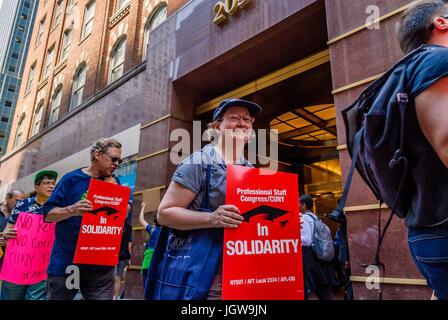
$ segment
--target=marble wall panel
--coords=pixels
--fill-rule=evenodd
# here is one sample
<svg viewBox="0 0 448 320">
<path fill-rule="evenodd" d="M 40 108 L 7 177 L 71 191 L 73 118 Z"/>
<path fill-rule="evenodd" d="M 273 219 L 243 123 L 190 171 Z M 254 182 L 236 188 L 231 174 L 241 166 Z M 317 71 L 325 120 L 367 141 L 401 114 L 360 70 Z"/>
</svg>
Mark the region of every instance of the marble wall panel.
<svg viewBox="0 0 448 320">
<path fill-rule="evenodd" d="M 420 285 L 394 284 L 383 284 L 379 285 L 382 292 L 382 300 L 429 300 L 432 294 L 432 290 L 428 287 Z M 365 283 L 359 282 L 353 282 L 353 289 L 357 300 L 379 300 L 379 291 L 374 289 L 367 289 Z"/>
<path fill-rule="evenodd" d="M 161 186 L 165 185 L 165 175 L 166 165 L 168 153 L 166 152 L 144 160 L 138 161 L 137 168 L 137 174 L 135 187 L 135 191 L 138 191 Z"/>
<path fill-rule="evenodd" d="M 125 286 L 125 298 L 143 299 L 144 293 L 142 275 L 139 270 L 127 269 L 126 279 Z M 133 231 L 132 252 L 130 262 L 130 266 L 141 266 L 143 259 L 144 245 L 146 241 L 147 237 L 147 232 L 144 230 Z M 137 225 L 133 223 L 133 226 Z"/>
<path fill-rule="evenodd" d="M 147 74 L 151 74 L 158 69 L 174 60 L 175 48 L 175 32 L 176 14 L 174 14 L 167 18 L 163 24 L 162 24 L 151 33 L 151 37 L 149 42 L 147 54 Z"/>
<path fill-rule="evenodd" d="M 220 26 L 216 26 L 212 21 L 215 15 L 213 8 L 216 2 L 211 0 L 199 0 L 197 1 L 192 1 L 177 12 L 176 37 L 176 69 L 174 80 L 181 77 L 225 53 L 283 20 L 317 1 L 307 0 L 286 0 L 281 3 L 266 0 L 254 1 L 244 9 L 240 9 L 237 14 L 227 19 L 227 21 Z"/>
<path fill-rule="evenodd" d="M 167 148 L 168 147 L 169 133 L 169 121 L 170 120 L 166 119 L 146 128 L 141 130 L 140 142 L 139 155 L 143 156 L 154 153 Z"/>
<path fill-rule="evenodd" d="M 389 68 L 400 58 L 404 55 L 399 48 L 398 41 L 395 35 L 395 24 L 400 17 L 398 15 L 384 21 L 379 30 L 364 30 L 354 34 L 331 45 L 333 72 L 333 82 L 334 90 L 361 80 L 383 73 Z"/>
<path fill-rule="evenodd" d="M 353 276 L 360 276 L 369 277 L 362 265 L 364 264 L 369 265 L 374 261 L 378 238 L 378 210 L 366 210 L 368 211 L 346 212 L 349 223 L 347 229 L 349 236 L 348 235 L 351 271 Z M 384 237 L 380 253 L 380 259 L 385 265 L 386 270 L 385 277 L 388 278 L 413 279 L 423 279 L 412 259 L 407 241 L 407 229 L 404 225 L 404 220 L 394 216 L 394 217 Z M 390 215 L 390 211 L 384 208 L 381 213 L 381 228 L 383 229 Z"/>
<path fill-rule="evenodd" d="M 329 39 L 335 38 L 365 24 L 371 16 L 373 12 L 369 6 L 376 6 L 378 10 L 379 16 L 383 16 L 399 8 L 408 4 L 413 1 L 407 0 L 326 0 L 325 2 L 327 14 L 327 21 L 329 28 Z"/>
</svg>

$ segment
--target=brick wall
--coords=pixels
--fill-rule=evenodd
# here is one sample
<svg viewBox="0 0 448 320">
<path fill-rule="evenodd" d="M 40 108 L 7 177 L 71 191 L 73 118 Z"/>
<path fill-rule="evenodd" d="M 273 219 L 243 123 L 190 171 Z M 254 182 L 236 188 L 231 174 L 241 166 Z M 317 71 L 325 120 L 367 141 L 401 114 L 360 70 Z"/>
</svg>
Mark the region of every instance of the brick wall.
<svg viewBox="0 0 448 320">
<path fill-rule="evenodd" d="M 29 51 L 24 72 L 23 83 L 21 87 L 8 145 L 7 152 L 12 150 L 13 145 L 19 120 L 25 113 L 24 128 L 20 145 L 31 137 L 33 120 L 36 108 L 40 101 L 44 100 L 44 111 L 41 124 L 40 131 L 49 125 L 51 102 L 55 91 L 61 84 L 63 88 L 59 119 L 69 112 L 73 79 L 78 68 L 84 62 L 87 66 L 86 81 L 83 94 L 83 101 L 99 92 L 108 85 L 108 77 L 110 56 L 115 44 L 121 37 L 126 36 L 126 58 L 124 66 L 124 74 L 142 62 L 144 30 L 146 23 L 155 10 L 165 3 L 167 7 L 167 15 L 170 15 L 188 1 L 184 0 L 130 0 L 129 4 L 120 10 L 116 10 L 116 0 L 96 0 L 93 27 L 91 34 L 81 40 L 82 27 L 84 20 L 85 7 L 93 0 L 77 0 L 74 6 L 70 8 L 70 0 L 62 0 L 62 11 L 59 24 L 55 27 L 53 23 L 55 16 L 57 0 L 42 0 L 39 5 Z M 60 57 L 62 52 L 64 33 L 73 23 L 73 29 L 68 57 L 65 62 L 61 62 Z M 54 45 L 54 57 L 48 77 L 43 78 L 43 73 L 47 52 Z M 36 64 L 32 88 L 29 92 L 25 94 L 25 89 L 31 66 Z M 40 42 L 36 45 L 40 22 L 46 16 L 43 35 Z"/>
</svg>

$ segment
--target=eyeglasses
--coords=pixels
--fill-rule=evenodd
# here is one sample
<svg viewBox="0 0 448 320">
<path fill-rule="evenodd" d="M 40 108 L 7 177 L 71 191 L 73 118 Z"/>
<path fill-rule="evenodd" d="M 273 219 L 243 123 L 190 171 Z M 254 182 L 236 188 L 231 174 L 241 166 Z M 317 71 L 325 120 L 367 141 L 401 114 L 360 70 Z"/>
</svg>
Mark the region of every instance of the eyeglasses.
<svg viewBox="0 0 448 320">
<path fill-rule="evenodd" d="M 40 184 L 45 186 L 50 185 L 55 186 L 56 184 L 56 182 L 54 181 L 44 181 Z"/>
<path fill-rule="evenodd" d="M 250 118 L 233 114 L 232 114 L 228 116 L 228 119 L 233 122 L 240 122 L 238 121 L 243 120 L 244 123 L 249 124 L 253 124 L 254 120 L 254 118 Z"/>
<path fill-rule="evenodd" d="M 117 157 L 113 157 L 109 156 L 110 159 L 113 163 L 118 162 L 119 166 L 123 161 L 122 159 Z"/>
</svg>

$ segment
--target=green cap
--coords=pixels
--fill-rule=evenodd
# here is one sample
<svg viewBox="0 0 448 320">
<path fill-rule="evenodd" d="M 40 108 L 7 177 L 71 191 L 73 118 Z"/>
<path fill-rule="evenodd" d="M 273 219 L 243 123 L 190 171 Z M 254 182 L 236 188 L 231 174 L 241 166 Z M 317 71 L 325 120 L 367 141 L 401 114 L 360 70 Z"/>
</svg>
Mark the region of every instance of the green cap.
<svg viewBox="0 0 448 320">
<path fill-rule="evenodd" d="M 39 180 L 42 176 L 47 175 L 53 176 L 55 180 L 57 179 L 58 175 L 56 171 L 46 170 L 42 170 L 37 173 L 34 180 L 34 184 L 36 184 L 36 181 Z"/>
</svg>

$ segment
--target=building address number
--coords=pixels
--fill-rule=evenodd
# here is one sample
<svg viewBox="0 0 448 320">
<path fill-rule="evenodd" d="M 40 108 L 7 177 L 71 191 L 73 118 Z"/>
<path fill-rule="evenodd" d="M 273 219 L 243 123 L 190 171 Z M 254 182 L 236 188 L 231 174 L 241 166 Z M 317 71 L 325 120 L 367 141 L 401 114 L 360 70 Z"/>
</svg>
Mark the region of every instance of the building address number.
<svg viewBox="0 0 448 320">
<path fill-rule="evenodd" d="M 223 0 L 225 1 L 220 1 L 214 6 L 214 10 L 216 13 L 216 15 L 213 21 L 214 23 L 218 25 L 227 19 L 226 14 L 230 15 L 234 15 L 238 10 L 240 8 L 244 8 L 253 0 Z"/>
</svg>

